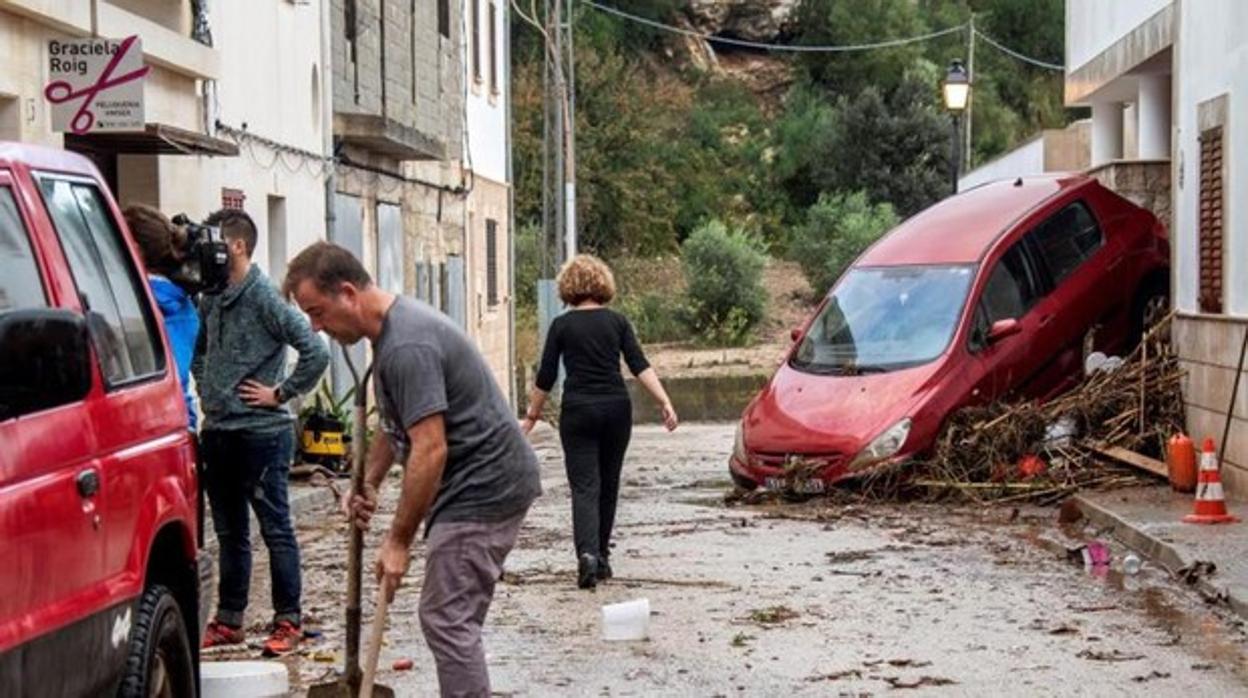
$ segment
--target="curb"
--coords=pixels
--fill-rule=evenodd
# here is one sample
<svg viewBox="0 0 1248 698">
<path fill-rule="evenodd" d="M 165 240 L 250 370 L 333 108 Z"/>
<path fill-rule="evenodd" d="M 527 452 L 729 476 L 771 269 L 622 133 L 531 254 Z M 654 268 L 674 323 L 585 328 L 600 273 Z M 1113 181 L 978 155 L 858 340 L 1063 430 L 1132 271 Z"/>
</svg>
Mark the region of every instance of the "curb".
<svg viewBox="0 0 1248 698">
<path fill-rule="evenodd" d="M 1195 562 L 1196 558 L 1186 554 L 1177 547 L 1150 533 L 1142 527 L 1126 519 L 1104 506 L 1091 501 L 1077 494 L 1074 498 L 1084 516 L 1098 526 L 1108 529 L 1111 535 L 1133 550 L 1159 565 L 1173 576 L 1181 569 Z M 1202 577 L 1192 586 L 1208 599 L 1213 599 L 1222 603 L 1242 619 L 1248 620 L 1248 598 L 1219 584 L 1207 577 Z"/>
</svg>

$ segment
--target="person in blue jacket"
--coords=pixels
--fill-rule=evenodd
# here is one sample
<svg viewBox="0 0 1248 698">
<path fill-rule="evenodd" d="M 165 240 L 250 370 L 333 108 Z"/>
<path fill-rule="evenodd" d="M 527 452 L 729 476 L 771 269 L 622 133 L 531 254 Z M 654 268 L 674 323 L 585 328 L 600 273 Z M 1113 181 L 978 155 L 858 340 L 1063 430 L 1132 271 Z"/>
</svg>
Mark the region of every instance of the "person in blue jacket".
<svg viewBox="0 0 1248 698">
<path fill-rule="evenodd" d="M 147 272 L 148 282 L 159 308 L 174 357 L 188 412 L 190 430 L 195 432 L 198 420 L 194 399 L 189 386 L 190 369 L 200 325 L 198 310 L 191 295 L 171 279 L 182 265 L 186 234 L 157 209 L 143 204 L 133 204 L 123 210 L 123 216 L 140 249 Z"/>
</svg>

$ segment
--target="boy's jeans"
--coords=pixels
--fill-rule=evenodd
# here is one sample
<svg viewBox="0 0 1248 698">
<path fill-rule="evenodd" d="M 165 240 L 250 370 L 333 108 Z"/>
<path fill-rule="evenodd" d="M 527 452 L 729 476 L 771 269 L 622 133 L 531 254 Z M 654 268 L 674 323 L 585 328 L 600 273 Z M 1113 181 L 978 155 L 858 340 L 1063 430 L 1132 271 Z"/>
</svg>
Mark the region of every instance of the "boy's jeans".
<svg viewBox="0 0 1248 698">
<path fill-rule="evenodd" d="M 205 480 L 219 547 L 218 621 L 234 627 L 242 627 L 248 601 L 252 566 L 249 507 L 255 512 L 269 554 L 274 622 L 288 621 L 296 625 L 301 623 L 301 589 L 300 556 L 292 525 L 287 491 L 290 462 L 293 454 L 293 432 L 286 429 L 272 432 L 206 430 L 201 436 L 206 471 Z"/>
</svg>

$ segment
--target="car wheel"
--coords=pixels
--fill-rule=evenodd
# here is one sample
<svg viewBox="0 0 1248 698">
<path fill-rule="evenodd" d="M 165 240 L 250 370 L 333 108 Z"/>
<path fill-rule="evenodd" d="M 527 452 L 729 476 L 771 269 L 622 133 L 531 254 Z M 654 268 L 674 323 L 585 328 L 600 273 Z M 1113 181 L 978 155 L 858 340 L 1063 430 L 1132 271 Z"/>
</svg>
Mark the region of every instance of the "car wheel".
<svg viewBox="0 0 1248 698">
<path fill-rule="evenodd" d="M 732 481 L 737 488 L 747 491 L 752 491 L 758 488 L 758 483 L 738 473 L 730 468 L 729 471 Z"/>
<path fill-rule="evenodd" d="M 1133 345 L 1138 343 L 1147 331 L 1164 319 L 1170 310 L 1168 287 L 1160 282 L 1151 282 L 1142 289 L 1135 300 L 1133 318 Z"/>
<path fill-rule="evenodd" d="M 193 698 L 196 693 L 191 647 L 180 608 L 170 589 L 160 585 L 153 585 L 147 589 L 141 598 L 132 631 L 124 675 L 119 694 L 120 698 Z"/>
</svg>

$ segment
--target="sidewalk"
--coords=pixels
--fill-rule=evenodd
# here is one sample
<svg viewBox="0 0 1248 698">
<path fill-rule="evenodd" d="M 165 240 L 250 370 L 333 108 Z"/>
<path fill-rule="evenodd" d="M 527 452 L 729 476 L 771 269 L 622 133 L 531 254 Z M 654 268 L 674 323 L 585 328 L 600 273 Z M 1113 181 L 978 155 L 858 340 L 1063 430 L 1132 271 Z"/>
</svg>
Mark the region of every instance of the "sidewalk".
<svg viewBox="0 0 1248 698">
<path fill-rule="evenodd" d="M 1200 562 L 1212 562 L 1217 568 L 1212 574 L 1195 574 L 1195 587 L 1206 597 L 1224 603 L 1240 617 L 1248 620 L 1248 526 L 1248 522 L 1208 526 L 1182 523 L 1182 517 L 1192 512 L 1194 495 L 1174 493 L 1165 484 L 1150 487 L 1084 494 L 1075 498 L 1085 516 L 1095 525 L 1109 529 L 1109 533 L 1134 550 L 1173 574 Z M 1229 501 L 1228 507 L 1232 513 L 1248 519 L 1248 503 Z"/>
</svg>

